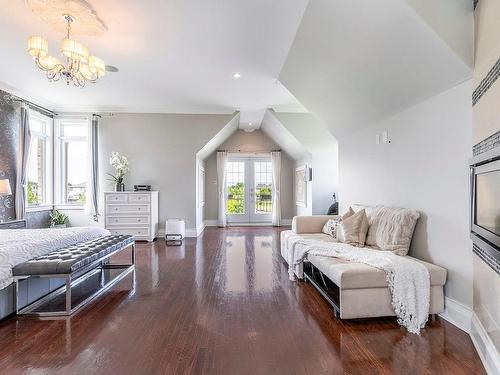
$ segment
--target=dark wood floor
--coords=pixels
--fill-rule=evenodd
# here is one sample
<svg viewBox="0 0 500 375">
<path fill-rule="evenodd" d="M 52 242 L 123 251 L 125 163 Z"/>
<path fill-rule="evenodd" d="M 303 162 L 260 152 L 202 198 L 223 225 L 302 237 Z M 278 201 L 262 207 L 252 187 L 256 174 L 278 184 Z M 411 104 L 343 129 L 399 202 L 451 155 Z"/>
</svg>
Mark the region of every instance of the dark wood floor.
<svg viewBox="0 0 500 375">
<path fill-rule="evenodd" d="M 420 336 L 409 334 L 391 318 L 351 321 L 336 320 L 328 306 L 309 284 L 289 282 L 284 262 L 279 255 L 279 230 L 272 228 L 234 228 L 223 230 L 209 228 L 198 240 L 188 239 L 183 247 L 166 247 L 163 239 L 151 244 L 139 244 L 134 290 L 130 292 L 131 279 L 126 280 L 81 312 L 69 319 L 45 321 L 25 317 L 8 319 L 0 323 L 0 374 L 300 374 L 486 374 L 468 335 L 440 318 L 431 322 Z"/>
</svg>

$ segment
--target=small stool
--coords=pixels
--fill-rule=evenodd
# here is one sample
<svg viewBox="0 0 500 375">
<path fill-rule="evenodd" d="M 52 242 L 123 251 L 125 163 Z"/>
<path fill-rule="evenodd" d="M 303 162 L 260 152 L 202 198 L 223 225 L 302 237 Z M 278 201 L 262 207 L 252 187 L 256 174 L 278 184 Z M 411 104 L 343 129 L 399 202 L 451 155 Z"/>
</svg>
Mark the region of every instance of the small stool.
<svg viewBox="0 0 500 375">
<path fill-rule="evenodd" d="M 165 238 L 167 245 L 174 245 L 178 246 L 182 245 L 182 242 L 185 236 L 185 224 L 184 220 L 176 219 L 169 219 L 166 221 Z"/>
</svg>

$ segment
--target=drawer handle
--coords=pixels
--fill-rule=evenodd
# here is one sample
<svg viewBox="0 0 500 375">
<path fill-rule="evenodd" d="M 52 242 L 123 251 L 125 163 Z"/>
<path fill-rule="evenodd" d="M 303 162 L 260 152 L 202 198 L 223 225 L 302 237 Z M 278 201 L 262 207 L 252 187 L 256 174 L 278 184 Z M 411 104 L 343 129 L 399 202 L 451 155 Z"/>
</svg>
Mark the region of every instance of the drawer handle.
<svg viewBox="0 0 500 375">
<path fill-rule="evenodd" d="M 115 211 L 119 210 L 117 209 L 119 208 L 115 208 Z"/>
<path fill-rule="evenodd" d="M 115 219 L 115 222 L 118 222 L 118 219 Z"/>
<path fill-rule="evenodd" d="M 141 222 L 141 219 L 138 219 L 138 222 Z"/>
<path fill-rule="evenodd" d="M 138 197 L 138 200 L 141 200 L 141 197 Z"/>
<path fill-rule="evenodd" d="M 138 210 L 140 211 L 141 209 L 139 206 Z"/>
</svg>

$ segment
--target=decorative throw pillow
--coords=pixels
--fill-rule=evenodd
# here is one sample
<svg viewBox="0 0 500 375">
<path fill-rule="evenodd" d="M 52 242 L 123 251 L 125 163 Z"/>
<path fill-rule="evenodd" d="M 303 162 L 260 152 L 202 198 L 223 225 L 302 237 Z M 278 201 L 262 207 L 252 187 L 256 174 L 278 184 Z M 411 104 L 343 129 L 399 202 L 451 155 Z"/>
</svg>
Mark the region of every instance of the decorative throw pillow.
<svg viewBox="0 0 500 375">
<path fill-rule="evenodd" d="M 373 214 L 370 221 L 370 225 L 366 241 L 367 245 L 376 247 L 382 250 L 390 251 L 398 255 L 405 255 L 408 253 L 416 223 L 420 215 L 417 211 L 405 208 L 391 207 L 384 207 L 380 206 Z"/>
<path fill-rule="evenodd" d="M 343 242 L 351 245 L 360 247 L 364 247 L 365 243 L 366 236 L 368 229 L 368 220 L 364 209 L 353 214 L 342 220 L 342 224 Z"/>
<path fill-rule="evenodd" d="M 349 209 L 345 214 L 340 217 L 340 224 L 342 223 L 342 221 L 346 219 L 355 214 L 354 209 L 353 211 L 352 207 L 349 207 Z M 340 225 L 339 224 L 337 235 L 337 239 L 341 242 L 345 242 L 345 237 L 343 232 L 342 225 Z"/>
<path fill-rule="evenodd" d="M 336 240 L 338 236 L 338 232 L 340 228 L 340 224 L 341 218 L 337 218 L 335 219 L 329 219 L 325 224 L 322 230 L 322 232 L 331 236 Z"/>
</svg>

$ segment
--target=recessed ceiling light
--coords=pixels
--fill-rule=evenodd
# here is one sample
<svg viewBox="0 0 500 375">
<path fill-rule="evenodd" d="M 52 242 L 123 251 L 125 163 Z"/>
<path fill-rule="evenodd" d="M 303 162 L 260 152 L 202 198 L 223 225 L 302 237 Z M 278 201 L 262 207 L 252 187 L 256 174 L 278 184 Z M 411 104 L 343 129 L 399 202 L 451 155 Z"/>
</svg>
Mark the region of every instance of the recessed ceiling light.
<svg viewBox="0 0 500 375">
<path fill-rule="evenodd" d="M 233 74 L 233 78 L 238 79 L 241 77 L 241 74 L 237 72 Z"/>
</svg>

